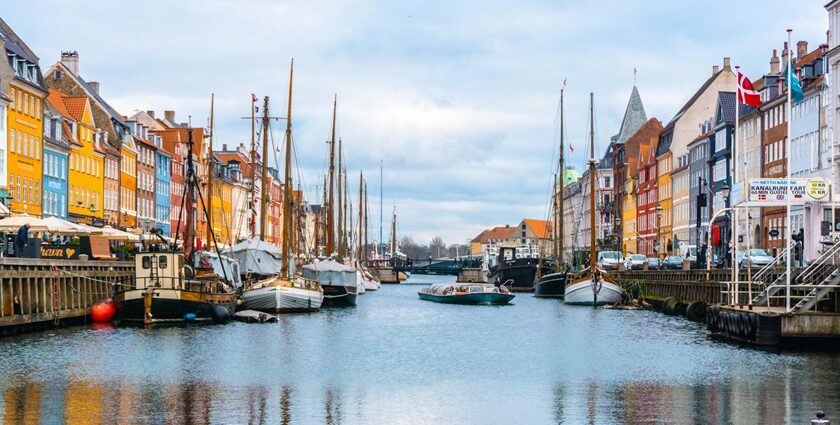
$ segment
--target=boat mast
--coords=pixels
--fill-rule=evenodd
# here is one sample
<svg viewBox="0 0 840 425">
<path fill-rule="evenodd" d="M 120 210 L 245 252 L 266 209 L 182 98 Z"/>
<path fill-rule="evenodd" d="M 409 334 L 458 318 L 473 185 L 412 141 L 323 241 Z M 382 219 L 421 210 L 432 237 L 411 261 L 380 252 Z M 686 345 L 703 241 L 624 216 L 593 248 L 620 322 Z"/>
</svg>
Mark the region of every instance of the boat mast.
<svg viewBox="0 0 840 425">
<path fill-rule="evenodd" d="M 563 227 L 564 209 L 565 164 L 564 159 L 564 88 L 561 89 L 560 108 L 560 118 L 559 169 L 560 183 L 556 199 L 555 218 L 555 253 L 556 259 L 555 264 L 559 271 L 563 269 L 564 243 L 564 231 Z"/>
<path fill-rule="evenodd" d="M 252 92 L 251 103 L 251 150 L 250 154 L 251 170 L 251 183 L 250 192 L 251 196 L 249 212 L 250 217 L 248 223 L 251 238 L 255 237 L 255 232 L 254 219 L 256 204 L 255 190 L 256 172 L 256 140 L 255 125 L 256 119 L 255 115 L 257 98 Z"/>
<path fill-rule="evenodd" d="M 369 258 L 369 256 L 368 249 L 369 251 L 368 232 L 369 228 L 368 219 L 369 215 L 368 196 L 368 192 L 366 182 L 364 184 L 364 208 L 365 212 L 364 221 L 364 257 L 363 257 L 366 262 Z"/>
<path fill-rule="evenodd" d="M 396 244 L 396 205 L 393 206 L 393 211 L 391 231 L 391 256 L 393 260 L 397 251 Z"/>
<path fill-rule="evenodd" d="M 594 109 L 593 105 L 594 99 L 594 95 L 591 91 L 590 96 L 590 149 L 591 155 L 589 161 L 590 183 L 590 269 L 593 283 L 597 277 L 595 264 L 596 254 L 596 238 L 595 209 L 596 205 L 595 200 L 596 193 L 595 189 L 596 183 L 596 177 L 594 135 Z"/>
<path fill-rule="evenodd" d="M 291 131 L 292 119 L 293 70 L 294 60 L 292 58 L 290 68 L 289 86 L 285 140 L 286 138 L 285 155 L 284 190 L 283 199 L 283 219 L 281 239 L 282 259 L 282 263 L 281 272 L 283 277 L 289 278 L 289 257 L 291 246 L 290 239 L 292 230 L 291 217 L 291 154 L 292 135 Z"/>
<path fill-rule="evenodd" d="M 327 207 L 326 230 L 326 256 L 329 257 L 335 249 L 335 245 L 333 229 L 334 221 L 334 189 L 333 191 L 335 176 L 334 177 L 335 169 L 335 129 L 336 121 L 337 93 L 334 97 L 334 104 L 330 145 L 328 180 L 329 180 Z"/>
<path fill-rule="evenodd" d="M 319 220 L 318 224 L 321 228 L 321 239 L 323 239 L 323 246 L 326 247 L 326 220 L 325 220 L 327 204 L 327 176 L 325 173 L 322 189 L 322 207 L 319 213 Z M 316 257 L 320 256 L 320 249 L 316 245 Z"/>
<path fill-rule="evenodd" d="M 269 121 L 269 112 L 268 107 L 269 101 L 269 97 L 265 95 L 263 110 L 262 134 L 263 140 L 261 166 L 261 171 L 260 206 L 260 240 L 264 242 L 266 234 L 266 208 L 270 189 L 268 185 L 268 160 L 268 143 Z"/>
<path fill-rule="evenodd" d="M 352 208 L 351 201 L 349 197 L 349 190 L 347 170 L 345 164 L 343 172 L 344 184 L 344 193 L 343 197 L 344 201 L 344 211 L 343 216 L 344 222 L 342 226 L 344 232 L 342 235 L 343 247 L 343 257 L 349 257 L 350 255 L 352 236 Z M 348 214 L 348 207 L 350 212 Z"/>
<path fill-rule="evenodd" d="M 379 247 L 378 251 L 381 251 L 381 253 L 377 252 L 378 256 L 383 257 L 385 252 L 384 253 L 383 238 L 383 218 L 384 214 L 383 205 L 383 161 L 381 158 L 380 163 L 380 216 L 379 243 Z"/>
<path fill-rule="evenodd" d="M 363 182 L 363 173 L 364 172 L 360 171 L 359 190 L 359 201 L 358 205 L 359 215 L 358 221 L 357 248 L 356 257 L 360 268 L 362 263 L 362 246 L 363 248 L 362 240 L 364 212 L 364 205 L 362 196 Z"/>
<path fill-rule="evenodd" d="M 336 233 L 338 237 L 336 249 L 337 249 L 339 259 L 343 259 L 344 255 L 344 237 L 343 214 L 344 202 L 342 184 L 343 161 L 342 146 L 342 141 L 339 137 L 338 146 L 338 160 L 337 191 L 337 195 L 338 199 L 337 204 L 337 216 L 336 225 L 337 231 Z"/>
<path fill-rule="evenodd" d="M 208 217 L 207 230 L 208 240 L 210 240 L 213 233 L 213 225 L 212 221 L 213 215 L 213 171 L 214 165 L 213 161 L 214 139 L 214 94 L 211 93 L 211 101 L 209 129 L 209 153 L 207 167 L 207 191 L 208 201 L 207 205 L 208 211 Z"/>
</svg>

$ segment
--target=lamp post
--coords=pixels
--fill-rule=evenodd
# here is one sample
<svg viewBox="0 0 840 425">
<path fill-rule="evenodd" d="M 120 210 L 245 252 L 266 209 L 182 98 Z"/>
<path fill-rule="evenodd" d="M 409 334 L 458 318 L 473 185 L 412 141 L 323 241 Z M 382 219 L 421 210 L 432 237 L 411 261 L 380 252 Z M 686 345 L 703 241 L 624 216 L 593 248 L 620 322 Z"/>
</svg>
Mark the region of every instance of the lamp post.
<svg viewBox="0 0 840 425">
<path fill-rule="evenodd" d="M 621 252 L 622 252 L 621 246 L 622 240 L 622 235 L 617 231 L 615 232 L 614 232 L 613 236 L 616 242 L 615 243 L 616 251 Z M 621 229 L 621 225 L 622 221 L 620 215 L 616 215 L 614 220 L 616 227 L 616 229 Z"/>
<path fill-rule="evenodd" d="M 658 202 L 656 208 L 655 208 L 657 220 L 657 229 L 655 245 L 657 258 L 661 256 L 659 255 L 662 245 L 660 240 L 661 232 L 660 234 L 661 221 L 662 213 L 663 209 L 660 202 Z"/>
<path fill-rule="evenodd" d="M 720 191 L 724 199 L 724 208 L 729 208 L 729 204 L 730 188 L 728 184 L 724 183 Z M 727 234 L 727 237 L 722 239 L 722 242 L 726 242 L 727 244 L 721 247 L 721 255 L 722 257 L 726 254 L 728 247 L 728 241 L 732 236 L 731 234 Z M 726 264 L 730 261 L 727 257 L 722 259 Z M 730 213 L 727 220 L 732 220 L 732 213 Z"/>
</svg>

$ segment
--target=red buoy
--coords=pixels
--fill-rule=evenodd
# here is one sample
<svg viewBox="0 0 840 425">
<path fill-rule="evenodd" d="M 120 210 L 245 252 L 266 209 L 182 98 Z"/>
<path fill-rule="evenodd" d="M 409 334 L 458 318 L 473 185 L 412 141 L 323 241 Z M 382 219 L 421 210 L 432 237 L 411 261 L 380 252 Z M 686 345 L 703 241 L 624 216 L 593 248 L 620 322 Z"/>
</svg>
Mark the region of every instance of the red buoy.
<svg viewBox="0 0 840 425">
<path fill-rule="evenodd" d="M 96 302 L 91 308 L 91 316 L 93 321 L 97 323 L 106 323 L 111 321 L 115 313 L 115 307 L 113 299 L 109 298 Z"/>
</svg>

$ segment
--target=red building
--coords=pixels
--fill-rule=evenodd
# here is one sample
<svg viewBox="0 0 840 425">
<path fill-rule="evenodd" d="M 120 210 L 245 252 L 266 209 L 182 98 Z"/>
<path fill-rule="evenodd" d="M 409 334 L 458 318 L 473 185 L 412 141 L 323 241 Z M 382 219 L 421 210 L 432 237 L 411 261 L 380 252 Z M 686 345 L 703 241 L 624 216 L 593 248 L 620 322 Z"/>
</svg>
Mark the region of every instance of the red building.
<svg viewBox="0 0 840 425">
<path fill-rule="evenodd" d="M 663 128 L 662 124 L 655 117 L 645 123 L 633 137 L 638 139 L 639 146 L 638 175 L 638 181 L 636 201 L 637 206 L 636 217 L 638 237 L 637 244 L 637 252 L 648 257 L 656 257 L 663 253 L 665 244 L 657 240 L 661 237 L 658 233 L 661 210 L 657 211 L 658 199 L 657 183 L 658 179 L 656 153 L 659 135 Z"/>
</svg>

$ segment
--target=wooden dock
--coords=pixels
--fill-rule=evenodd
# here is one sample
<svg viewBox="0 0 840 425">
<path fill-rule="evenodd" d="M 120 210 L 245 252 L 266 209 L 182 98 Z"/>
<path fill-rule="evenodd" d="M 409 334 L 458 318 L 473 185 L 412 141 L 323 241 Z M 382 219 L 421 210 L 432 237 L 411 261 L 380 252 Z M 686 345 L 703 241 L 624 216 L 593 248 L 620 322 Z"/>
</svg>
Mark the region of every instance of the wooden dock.
<svg viewBox="0 0 840 425">
<path fill-rule="evenodd" d="M 77 321 L 86 317 L 91 306 L 97 301 L 112 295 L 115 286 L 130 282 L 134 275 L 134 262 L 106 261 L 57 260 L 15 258 L 0 258 L 0 335 L 5 335 L 56 326 L 63 323 Z"/>
<path fill-rule="evenodd" d="M 813 310 L 795 313 L 786 312 L 782 297 L 771 298 L 769 305 L 750 305 L 750 297 L 744 292 L 746 288 L 741 284 L 741 292 L 734 301 L 727 298 L 725 282 L 732 280 L 730 270 L 670 270 L 666 271 L 624 271 L 611 274 L 633 298 L 643 299 L 664 310 L 668 308 L 673 309 L 674 299 L 683 307 L 679 311 L 686 312 L 685 306 L 698 301 L 709 305 L 704 319 L 710 332 L 734 340 L 759 345 L 775 345 L 785 342 L 807 339 L 840 339 L 840 291 L 833 292 Z M 764 289 L 764 282 L 753 282 L 752 292 L 754 297 Z M 792 289 L 795 295 L 802 296 L 811 289 Z M 744 282 L 748 280 L 748 276 L 743 269 L 739 281 Z M 781 271 L 769 275 L 769 281 L 774 280 Z"/>
</svg>

